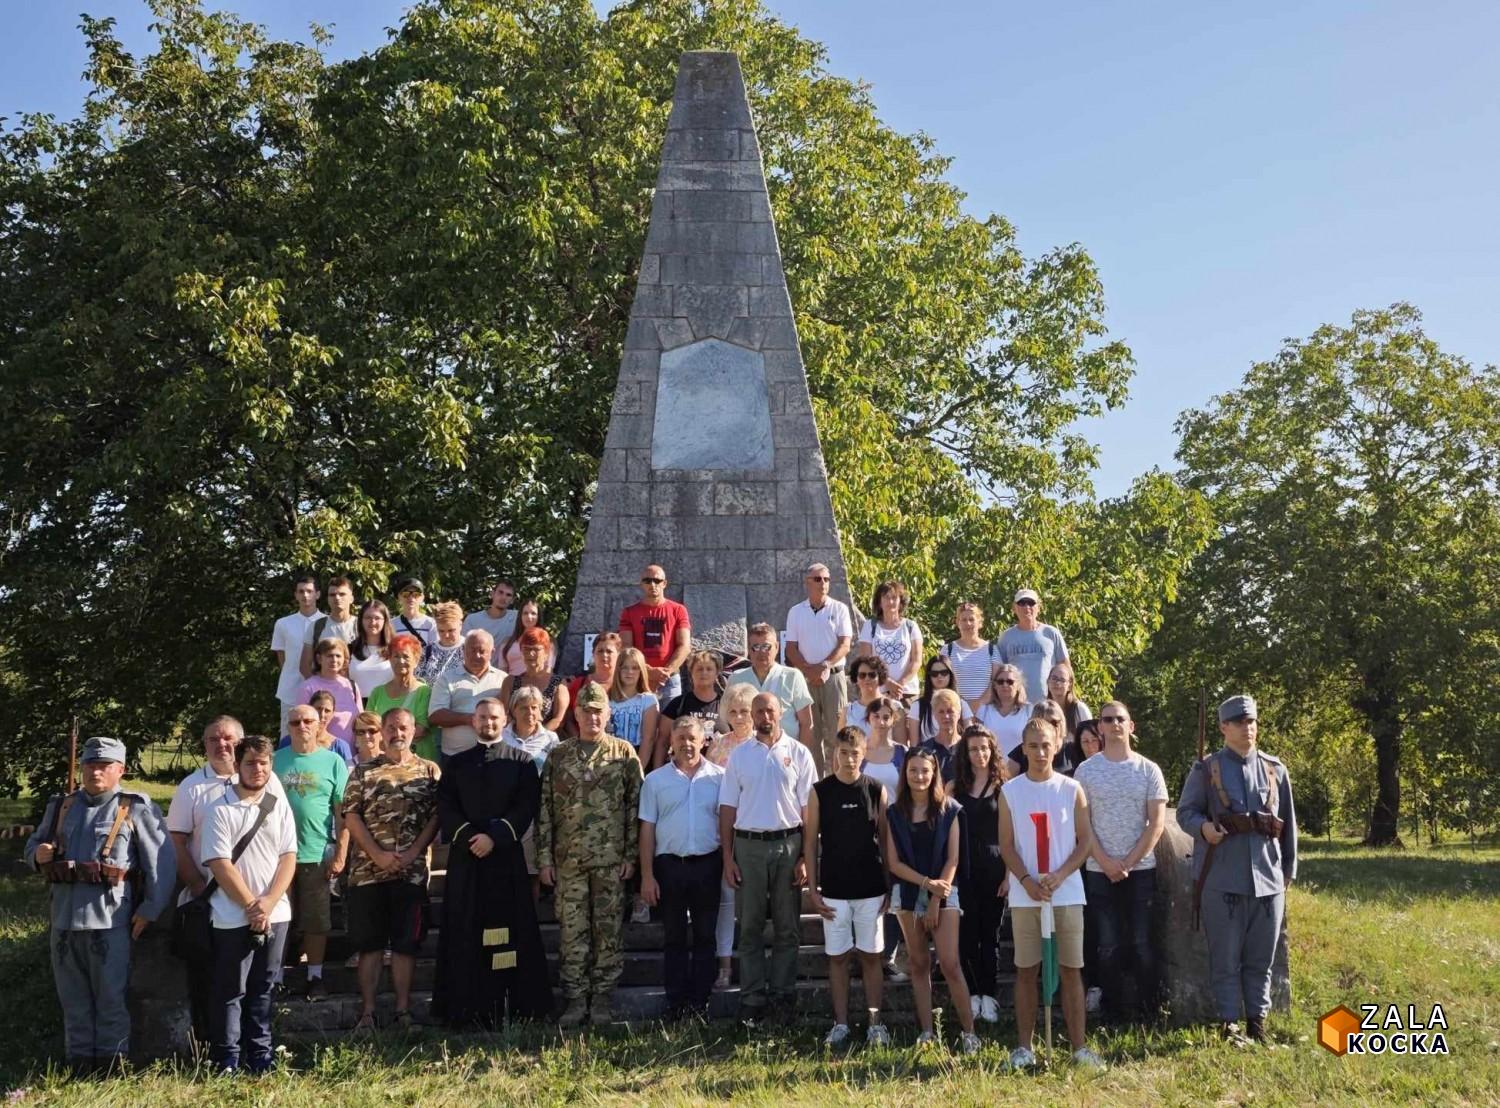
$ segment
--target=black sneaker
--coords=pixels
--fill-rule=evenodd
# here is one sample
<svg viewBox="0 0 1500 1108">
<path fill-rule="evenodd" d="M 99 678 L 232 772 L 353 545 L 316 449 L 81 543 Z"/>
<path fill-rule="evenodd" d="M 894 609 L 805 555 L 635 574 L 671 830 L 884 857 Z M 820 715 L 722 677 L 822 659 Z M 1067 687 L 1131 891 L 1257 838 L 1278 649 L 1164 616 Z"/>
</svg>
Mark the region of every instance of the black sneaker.
<svg viewBox="0 0 1500 1108">
<path fill-rule="evenodd" d="M 324 978 L 320 977 L 312 978 L 307 981 L 304 993 L 305 1000 L 314 1002 L 324 999 L 328 996 L 328 989 Z"/>
</svg>

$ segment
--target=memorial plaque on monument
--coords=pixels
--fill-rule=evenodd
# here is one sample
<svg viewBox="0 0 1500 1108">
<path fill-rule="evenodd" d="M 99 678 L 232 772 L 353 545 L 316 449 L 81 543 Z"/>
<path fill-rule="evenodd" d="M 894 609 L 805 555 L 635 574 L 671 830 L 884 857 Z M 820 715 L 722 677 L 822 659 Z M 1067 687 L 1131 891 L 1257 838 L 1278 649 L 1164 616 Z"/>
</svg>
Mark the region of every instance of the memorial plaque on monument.
<svg viewBox="0 0 1500 1108">
<path fill-rule="evenodd" d="M 737 56 L 729 53 L 690 52 L 681 59 L 639 276 L 570 619 L 561 647 L 560 668 L 567 673 L 581 669 L 583 635 L 616 628 L 620 609 L 638 599 L 638 571 L 652 561 L 666 568 L 670 595 L 685 602 L 693 618 L 695 645 L 731 652 L 744 651 L 746 626 L 763 620 L 781 628 L 788 608 L 803 598 L 802 570 L 816 560 L 831 567 L 833 595 L 848 601 L 848 585 L 756 135 Z"/>
</svg>

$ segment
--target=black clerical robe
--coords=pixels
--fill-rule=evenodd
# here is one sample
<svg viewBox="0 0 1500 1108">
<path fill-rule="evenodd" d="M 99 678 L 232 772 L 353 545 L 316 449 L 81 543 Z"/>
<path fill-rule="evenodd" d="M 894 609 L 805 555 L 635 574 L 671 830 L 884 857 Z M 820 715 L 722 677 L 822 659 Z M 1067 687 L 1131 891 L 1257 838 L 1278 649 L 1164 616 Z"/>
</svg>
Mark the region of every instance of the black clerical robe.
<svg viewBox="0 0 1500 1108">
<path fill-rule="evenodd" d="M 531 755 L 500 742 L 477 746 L 450 759 L 438 786 L 438 809 L 441 827 L 450 849 L 438 947 L 437 975 L 433 1003 L 434 1014 L 452 1026 L 492 1026 L 506 1019 L 549 1016 L 552 1004 L 547 965 L 521 841 L 539 809 L 540 778 Z M 496 845 L 483 860 L 472 855 L 469 842 L 478 834 L 488 835 Z"/>
</svg>

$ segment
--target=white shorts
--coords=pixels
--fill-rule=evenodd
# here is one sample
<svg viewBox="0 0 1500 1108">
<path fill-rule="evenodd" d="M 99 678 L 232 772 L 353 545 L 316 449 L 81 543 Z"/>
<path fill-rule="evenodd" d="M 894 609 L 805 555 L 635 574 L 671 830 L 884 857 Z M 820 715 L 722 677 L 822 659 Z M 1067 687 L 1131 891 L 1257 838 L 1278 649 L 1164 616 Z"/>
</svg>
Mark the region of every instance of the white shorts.
<svg viewBox="0 0 1500 1108">
<path fill-rule="evenodd" d="M 824 902 L 836 912 L 833 920 L 822 919 L 826 953 L 831 956 L 843 954 L 854 948 L 864 953 L 879 954 L 884 951 L 882 897 L 854 899 L 841 899 L 825 897 Z"/>
</svg>

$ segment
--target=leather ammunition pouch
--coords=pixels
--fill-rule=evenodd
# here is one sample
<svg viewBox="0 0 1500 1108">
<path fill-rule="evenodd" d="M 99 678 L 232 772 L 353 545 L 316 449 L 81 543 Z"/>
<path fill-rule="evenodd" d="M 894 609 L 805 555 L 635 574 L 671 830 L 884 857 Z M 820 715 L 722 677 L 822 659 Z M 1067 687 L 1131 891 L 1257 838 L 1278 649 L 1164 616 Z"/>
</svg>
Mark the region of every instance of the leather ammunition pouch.
<svg viewBox="0 0 1500 1108">
<path fill-rule="evenodd" d="M 134 879 L 137 875 L 132 869 L 98 862 L 62 860 L 49 863 L 44 867 L 44 876 L 49 883 L 80 883 L 116 886 L 129 879 Z"/>
<path fill-rule="evenodd" d="M 1221 830 L 1231 834 L 1257 833 L 1270 838 L 1276 838 L 1280 836 L 1283 826 L 1283 821 L 1271 813 L 1262 811 L 1248 814 L 1238 813 L 1230 813 L 1220 816 L 1216 821 Z"/>
</svg>

